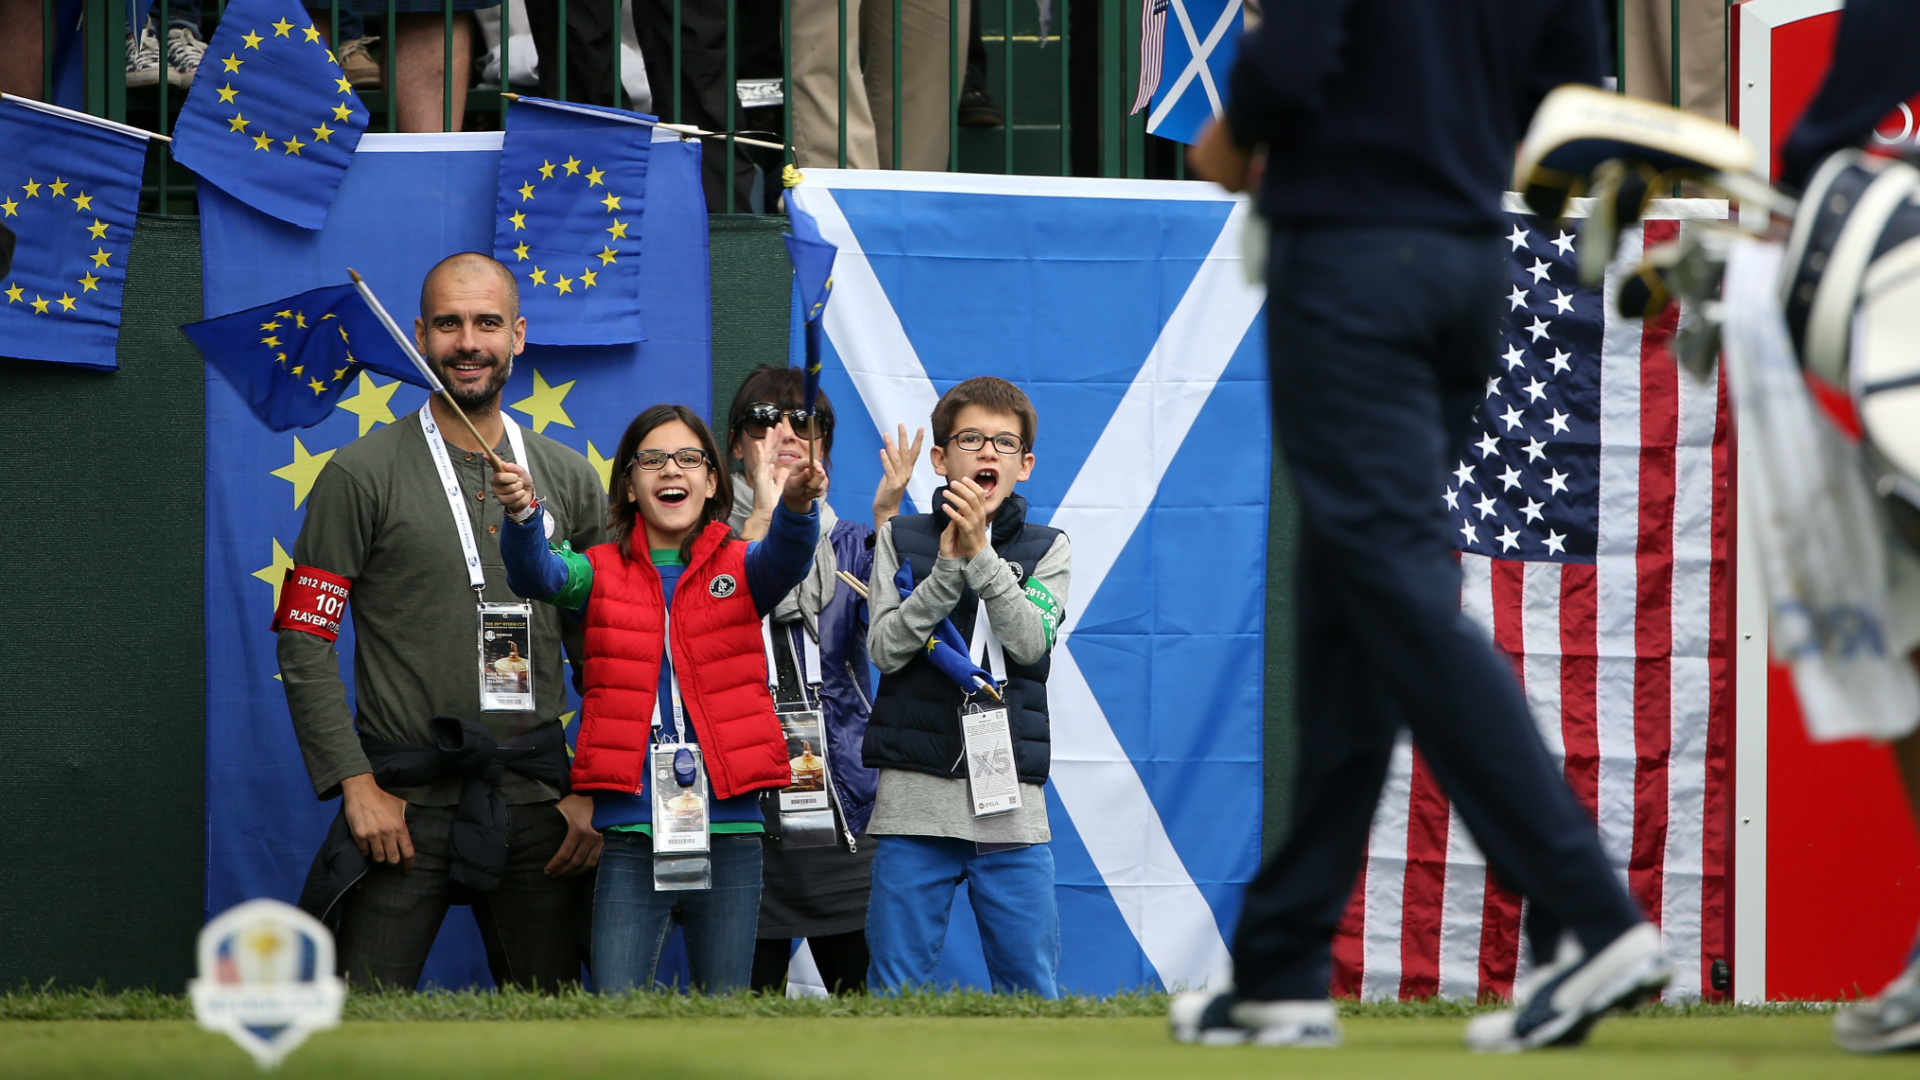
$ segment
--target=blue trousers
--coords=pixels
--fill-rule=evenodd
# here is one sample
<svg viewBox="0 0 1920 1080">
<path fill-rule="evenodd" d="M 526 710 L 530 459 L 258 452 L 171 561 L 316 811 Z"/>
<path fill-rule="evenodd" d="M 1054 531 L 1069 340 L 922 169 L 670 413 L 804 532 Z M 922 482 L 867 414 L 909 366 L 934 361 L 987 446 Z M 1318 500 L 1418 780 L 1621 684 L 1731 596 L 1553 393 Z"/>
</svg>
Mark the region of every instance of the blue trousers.
<svg viewBox="0 0 1920 1080">
<path fill-rule="evenodd" d="M 595 891 L 591 970 L 599 993 L 610 994 L 653 989 L 660 956 L 676 921 L 683 928 L 694 989 L 715 995 L 746 988 L 750 981 L 760 905 L 762 837 L 758 834 L 717 834 L 711 837 L 712 889 L 662 892 L 654 890 L 651 837 L 633 832 L 607 832 Z"/>
<path fill-rule="evenodd" d="M 866 932 L 871 958 L 868 981 L 874 991 L 895 991 L 935 984 L 956 888 L 966 881 L 994 991 L 1027 991 L 1049 999 L 1058 998 L 1059 921 L 1054 889 L 1054 865 L 1049 844 L 1040 844 L 979 855 L 973 842 L 941 837 L 881 835 L 874 859 Z"/>
<path fill-rule="evenodd" d="M 1353 888 L 1397 733 L 1406 727 L 1501 882 L 1531 899 L 1528 931 L 1536 960 L 1549 958 L 1562 929 L 1571 929 L 1591 954 L 1642 918 L 1603 853 L 1595 828 L 1545 749 L 1510 666 L 1460 610 L 1454 527 L 1442 499 L 1448 472 L 1468 451 L 1473 414 L 1497 365 L 1497 332 L 1506 258 L 1501 239 L 1400 227 L 1328 228 L 1274 231 L 1269 264 L 1269 355 L 1276 427 L 1302 518 L 1297 564 L 1299 753 L 1292 834 L 1251 883 L 1233 944 L 1236 985 L 1245 996 L 1261 1000 L 1318 999 L 1329 993 L 1330 940 Z"/>
</svg>

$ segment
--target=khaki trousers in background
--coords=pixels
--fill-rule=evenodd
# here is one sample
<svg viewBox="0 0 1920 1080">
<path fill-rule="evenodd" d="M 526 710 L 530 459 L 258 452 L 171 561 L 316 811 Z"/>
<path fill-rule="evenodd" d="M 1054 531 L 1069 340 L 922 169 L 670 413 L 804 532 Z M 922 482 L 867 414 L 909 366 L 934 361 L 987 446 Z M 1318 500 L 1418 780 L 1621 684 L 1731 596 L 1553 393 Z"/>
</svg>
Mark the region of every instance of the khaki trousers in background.
<svg viewBox="0 0 1920 1080">
<path fill-rule="evenodd" d="M 949 32 L 949 0 L 901 0 L 901 47 L 900 168 L 944 172 L 948 167 L 951 108 L 950 58 L 965 47 L 964 28 L 957 39 Z M 847 0 L 847 165 L 852 168 L 892 167 L 893 161 L 893 0 Z M 794 0 L 792 11 L 795 149 L 800 166 L 835 167 L 838 162 L 839 0 Z M 970 0 L 959 0 L 957 28 L 967 26 Z"/>
<path fill-rule="evenodd" d="M 1727 16 L 1724 0 L 1619 0 L 1625 10 L 1625 91 L 1628 95 L 1672 104 L 1672 2 L 1680 3 L 1680 56 L 1681 108 L 1721 123 L 1727 120 Z"/>
</svg>

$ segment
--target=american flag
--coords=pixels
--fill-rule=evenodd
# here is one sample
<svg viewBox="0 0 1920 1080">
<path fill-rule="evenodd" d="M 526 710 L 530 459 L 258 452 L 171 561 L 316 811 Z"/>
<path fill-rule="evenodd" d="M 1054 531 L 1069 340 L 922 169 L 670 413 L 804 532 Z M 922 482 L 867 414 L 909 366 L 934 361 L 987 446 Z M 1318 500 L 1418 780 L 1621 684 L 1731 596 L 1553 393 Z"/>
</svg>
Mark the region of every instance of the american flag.
<svg viewBox="0 0 1920 1080">
<path fill-rule="evenodd" d="M 1640 230 L 1629 231 L 1603 291 L 1578 288 L 1572 231 L 1524 215 L 1510 194 L 1508 222 L 1512 266 L 1499 371 L 1488 381 L 1469 449 L 1445 495 L 1462 554 L 1462 608 L 1511 659 L 1548 747 L 1564 763 L 1565 777 L 1597 823 L 1605 849 L 1662 936 L 1677 973 L 1669 999 L 1701 995 L 1714 959 L 1727 956 L 1726 744 L 1732 716 L 1728 424 L 1723 393 L 1685 377 L 1669 357 L 1675 316 L 1647 326 L 1611 311 L 1622 268 L 1636 265 L 1643 247 L 1675 238 L 1682 218 L 1725 218 L 1724 202 L 1663 199 Z M 1334 993 L 1372 999 L 1506 996 L 1523 970 L 1520 900 L 1495 879 L 1425 763 L 1402 736 L 1371 831 L 1365 869 L 1334 942 Z"/>
</svg>

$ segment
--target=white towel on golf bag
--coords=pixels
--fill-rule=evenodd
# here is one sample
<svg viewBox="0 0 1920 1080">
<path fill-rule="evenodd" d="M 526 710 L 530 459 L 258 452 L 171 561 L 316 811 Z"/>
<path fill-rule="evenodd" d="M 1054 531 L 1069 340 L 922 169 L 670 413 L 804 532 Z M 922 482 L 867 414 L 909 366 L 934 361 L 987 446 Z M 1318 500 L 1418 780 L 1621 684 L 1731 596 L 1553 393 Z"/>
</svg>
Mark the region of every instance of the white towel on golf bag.
<svg viewBox="0 0 1920 1080">
<path fill-rule="evenodd" d="M 1772 653 L 1790 669 L 1810 737 L 1822 741 L 1853 737 L 1894 738 L 1911 730 L 1920 711 L 1920 682 L 1907 659 L 1889 649 L 1889 531 L 1857 448 L 1819 413 L 1795 360 L 1776 292 L 1782 252 L 1778 244 L 1746 239 L 1731 250 L 1724 281 L 1724 353 L 1736 406 L 1742 470 L 1739 493 L 1741 515 L 1749 524 L 1768 596 Z"/>
</svg>

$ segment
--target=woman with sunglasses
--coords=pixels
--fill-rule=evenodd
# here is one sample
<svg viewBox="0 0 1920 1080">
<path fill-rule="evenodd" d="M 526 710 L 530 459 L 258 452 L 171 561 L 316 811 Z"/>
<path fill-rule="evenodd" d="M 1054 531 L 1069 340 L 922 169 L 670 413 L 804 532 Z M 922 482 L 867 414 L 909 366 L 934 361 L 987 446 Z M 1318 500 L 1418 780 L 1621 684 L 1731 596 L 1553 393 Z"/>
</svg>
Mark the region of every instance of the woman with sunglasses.
<svg viewBox="0 0 1920 1080">
<path fill-rule="evenodd" d="M 923 430 L 909 446 L 903 424 L 897 441 L 883 436 L 883 479 L 875 495 L 873 526 L 839 518 L 823 499 L 819 505 L 820 533 L 810 573 L 771 613 L 768 639 L 778 680 L 775 694 L 781 708 L 819 709 L 825 724 L 824 770 L 835 828 L 831 843 L 807 846 L 804 836 L 782 831 L 777 796 L 767 797 L 759 931 L 751 986 L 757 991 L 780 993 L 787 977 L 794 938 L 804 938 L 827 989 L 852 994 L 865 989 L 868 963 L 865 923 L 873 848 L 863 834 L 872 809 L 877 774 L 862 764 L 861 751 L 870 703 L 864 600 L 835 573 L 844 572 L 863 582 L 869 577 L 873 529 L 898 514 L 902 494 L 920 451 Z M 826 393 L 817 394 L 814 416 L 801 409 L 803 376 L 801 370 L 764 365 L 749 374 L 732 401 L 729 448 L 736 471 L 731 521 L 744 537 L 765 535 L 787 471 L 808 461 L 809 424 L 815 441 L 815 457 L 830 469 L 835 419 Z"/>
<path fill-rule="evenodd" d="M 637 416 L 618 443 L 607 524 L 613 540 L 582 553 L 547 546 L 541 508 L 522 469 L 510 465 L 493 483 L 508 518 L 501 540 L 509 587 L 519 596 L 554 604 L 583 625 L 585 688 L 571 778 L 573 790 L 593 795 L 594 825 L 607 837 L 595 890 L 592 973 L 601 993 L 651 988 L 662 948 L 675 921 L 684 929 L 694 988 L 720 994 L 746 986 L 751 972 L 761 888 L 760 792 L 789 783 L 787 744 L 769 694 L 761 620 L 807 573 L 819 531 L 815 502 L 826 490 L 826 472 L 802 462 L 785 473 L 764 541 L 746 543 L 727 524 L 733 484 L 705 422 L 683 405 L 656 405 Z M 697 836 L 707 855 L 675 846 Z M 673 839 L 656 855 L 655 836 Z"/>
</svg>

